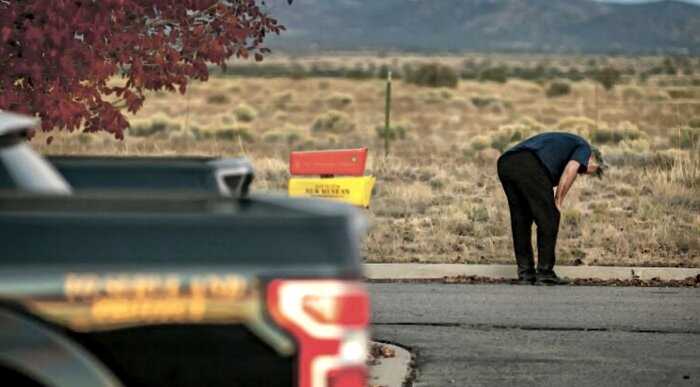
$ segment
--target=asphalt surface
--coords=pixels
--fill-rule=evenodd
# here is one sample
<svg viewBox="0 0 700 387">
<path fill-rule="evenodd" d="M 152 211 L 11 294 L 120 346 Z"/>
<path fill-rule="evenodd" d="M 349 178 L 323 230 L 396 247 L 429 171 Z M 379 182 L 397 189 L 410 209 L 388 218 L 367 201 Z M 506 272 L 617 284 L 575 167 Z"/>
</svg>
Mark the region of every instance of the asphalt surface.
<svg viewBox="0 0 700 387">
<path fill-rule="evenodd" d="M 416 356 L 417 373 L 413 386 L 555 386 L 700 386 L 700 288 L 672 288 L 552 287 L 506 285 L 405 284 L 368 284 L 373 300 L 373 335 L 375 339 L 397 343 L 412 350 Z"/>
</svg>

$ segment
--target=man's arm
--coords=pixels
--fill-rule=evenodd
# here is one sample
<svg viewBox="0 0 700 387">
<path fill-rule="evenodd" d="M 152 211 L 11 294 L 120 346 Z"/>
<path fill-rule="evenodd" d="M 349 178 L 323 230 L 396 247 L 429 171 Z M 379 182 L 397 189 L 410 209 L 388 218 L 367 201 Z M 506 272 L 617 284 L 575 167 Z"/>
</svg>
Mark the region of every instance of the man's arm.
<svg viewBox="0 0 700 387">
<path fill-rule="evenodd" d="M 580 165 L 579 161 L 571 160 L 567 164 L 558 184 L 555 195 L 555 204 L 557 208 L 561 211 L 564 199 L 570 188 L 576 179 Z"/>
</svg>

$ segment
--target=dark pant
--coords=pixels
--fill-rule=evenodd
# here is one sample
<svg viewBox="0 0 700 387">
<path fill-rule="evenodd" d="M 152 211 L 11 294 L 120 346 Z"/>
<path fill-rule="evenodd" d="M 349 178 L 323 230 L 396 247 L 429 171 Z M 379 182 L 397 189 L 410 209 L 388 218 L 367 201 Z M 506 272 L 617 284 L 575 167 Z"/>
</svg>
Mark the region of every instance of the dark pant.
<svg viewBox="0 0 700 387">
<path fill-rule="evenodd" d="M 560 218 L 560 214 L 555 204 L 552 184 L 544 167 L 536 156 L 527 150 L 515 153 L 503 155 L 498 161 L 498 174 L 507 198 L 511 216 L 511 224 L 515 255 L 518 268 L 518 274 L 520 278 L 530 276 L 535 273 L 531 237 L 532 223 L 537 224 L 537 241 L 538 253 L 537 272 L 544 274 L 552 273 L 555 262 L 555 250 Z"/>
</svg>

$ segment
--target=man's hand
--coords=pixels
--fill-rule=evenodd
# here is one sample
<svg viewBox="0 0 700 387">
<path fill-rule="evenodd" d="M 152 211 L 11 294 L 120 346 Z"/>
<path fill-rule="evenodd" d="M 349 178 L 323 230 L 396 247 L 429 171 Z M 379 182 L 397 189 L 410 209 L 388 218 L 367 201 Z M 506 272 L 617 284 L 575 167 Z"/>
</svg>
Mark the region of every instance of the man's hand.
<svg viewBox="0 0 700 387">
<path fill-rule="evenodd" d="M 555 205 L 557 209 L 561 212 L 563 205 L 564 199 L 570 188 L 574 182 L 578 174 L 578 170 L 580 166 L 579 162 L 574 160 L 570 160 L 567 164 L 561 177 L 555 194 Z"/>
<path fill-rule="evenodd" d="M 592 157 L 589 157 L 588 164 L 587 168 L 585 173 L 596 177 L 600 179 L 602 178 L 605 172 L 608 168 L 607 164 L 602 160 L 602 156 L 597 156 L 601 158 L 594 162 Z"/>
</svg>

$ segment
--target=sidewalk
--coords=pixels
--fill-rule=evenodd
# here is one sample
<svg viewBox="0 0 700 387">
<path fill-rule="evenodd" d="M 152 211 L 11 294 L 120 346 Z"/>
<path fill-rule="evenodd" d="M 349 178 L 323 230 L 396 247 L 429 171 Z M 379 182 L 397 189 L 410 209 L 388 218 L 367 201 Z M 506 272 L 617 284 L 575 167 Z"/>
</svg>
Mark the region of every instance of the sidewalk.
<svg viewBox="0 0 700 387">
<path fill-rule="evenodd" d="M 495 278 L 516 279 L 517 275 L 515 265 L 448 264 L 441 264 L 390 263 L 386 264 L 364 264 L 366 278 L 372 280 L 416 280 L 439 279 L 446 277 L 465 276 L 473 276 Z M 572 279 L 585 279 L 592 278 L 604 280 L 616 279 L 627 280 L 633 279 L 648 280 L 655 278 L 662 280 L 680 280 L 700 275 L 700 268 L 631 267 L 597 266 L 555 266 L 555 272 L 561 277 Z"/>
<path fill-rule="evenodd" d="M 391 356 L 387 357 L 377 357 L 374 363 L 369 365 L 369 379 L 368 387 L 402 387 L 411 376 L 412 370 L 412 357 L 410 352 L 403 348 L 392 344 L 377 342 L 371 342 L 371 345 L 379 345 L 391 352 Z"/>
</svg>

